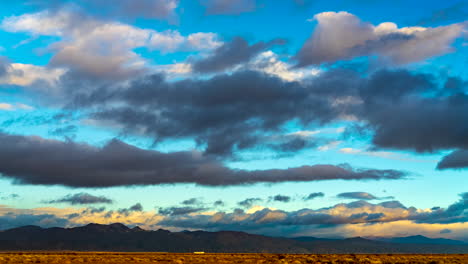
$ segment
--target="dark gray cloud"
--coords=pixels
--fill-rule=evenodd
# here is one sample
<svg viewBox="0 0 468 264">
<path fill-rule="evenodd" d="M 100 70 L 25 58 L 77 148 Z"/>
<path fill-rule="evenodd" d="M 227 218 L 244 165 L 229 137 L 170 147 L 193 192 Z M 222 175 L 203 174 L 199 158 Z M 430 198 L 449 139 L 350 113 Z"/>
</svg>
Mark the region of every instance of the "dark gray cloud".
<svg viewBox="0 0 468 264">
<path fill-rule="evenodd" d="M 167 139 L 192 138 L 205 149 L 205 153 L 221 156 L 229 156 L 238 151 L 261 146 L 275 150 L 292 152 L 296 150 L 315 146 L 319 141 L 297 137 L 276 137 L 278 142 L 271 142 L 269 135 L 280 133 L 287 122 L 298 120 L 304 126 L 314 126 L 341 120 L 343 116 L 350 116 L 359 120 L 369 132 L 374 146 L 384 148 L 410 150 L 420 152 L 431 152 L 443 149 L 468 148 L 468 127 L 464 125 L 468 119 L 468 101 L 466 82 L 455 78 L 440 80 L 434 75 L 413 73 L 406 70 L 383 70 L 375 72 L 368 77 L 362 77 L 350 70 L 337 69 L 324 73 L 308 82 L 289 82 L 258 72 L 237 72 L 230 75 L 223 74 L 207 80 L 188 80 L 173 82 L 166 82 L 163 76 L 157 75 L 134 82 L 131 86 L 117 91 L 101 90 L 91 94 L 74 97 L 75 107 L 97 107 L 91 118 L 104 124 L 108 122 L 122 125 L 124 133 L 135 133 L 140 131 L 158 141 Z M 102 102 L 121 102 L 122 106 L 108 106 Z"/>
<path fill-rule="evenodd" d="M 440 234 L 447 234 L 452 233 L 452 230 L 448 229 L 444 229 L 440 231 Z"/>
<path fill-rule="evenodd" d="M 254 203 L 263 201 L 263 199 L 259 198 L 248 198 L 244 200 L 237 203 L 240 206 L 248 208 L 252 206 L 253 204 L 254 206 Z"/>
<path fill-rule="evenodd" d="M 247 63 L 253 58 L 261 52 L 275 45 L 284 45 L 286 40 L 278 39 L 267 42 L 260 42 L 250 45 L 243 37 L 234 37 L 231 42 L 226 42 L 221 46 L 213 51 L 213 53 L 207 57 L 193 62 L 192 67 L 193 71 L 200 73 L 220 72 L 221 71 L 232 68 L 238 65 Z"/>
<path fill-rule="evenodd" d="M 214 202 L 213 205 L 213 206 L 217 207 L 220 206 L 224 206 L 225 205 L 224 201 L 220 200 L 218 200 Z"/>
<path fill-rule="evenodd" d="M 418 214 L 411 216 L 410 219 L 419 223 L 451 223 L 468 222 L 468 215 L 465 213 L 468 209 L 468 192 L 461 194 L 460 195 L 460 200 L 452 204 L 446 208 L 435 208 L 429 212 L 422 212 Z"/>
<path fill-rule="evenodd" d="M 168 139 L 193 138 L 206 153 L 225 157 L 249 148 L 266 147 L 278 152 L 292 152 L 314 146 L 320 141 L 298 137 L 272 137 L 267 135 L 280 133 L 287 122 L 298 120 L 305 127 L 337 121 L 347 115 L 363 122 L 363 131 L 368 131 L 376 148 L 399 149 L 420 152 L 435 152 L 440 150 L 468 148 L 468 105 L 467 82 L 456 78 L 440 79 L 434 75 L 414 73 L 407 70 L 380 70 L 365 78 L 351 70 L 338 69 L 323 73 L 310 81 L 300 82 L 289 82 L 258 72 L 237 72 L 230 75 L 222 74 L 207 80 L 189 80 L 168 82 L 159 74 L 132 83 L 130 87 L 115 90 L 101 89 L 89 94 L 74 95 L 72 106 L 97 109 L 91 114 L 91 118 L 103 124 L 114 123 L 124 126 L 123 133 L 142 132 L 158 141 Z M 120 101 L 121 106 L 109 105 Z M 278 142 L 272 142 L 270 138 L 275 138 Z"/>
<path fill-rule="evenodd" d="M 369 193 L 365 192 L 347 192 L 345 193 L 341 193 L 337 195 L 338 198 L 349 199 L 370 200 L 374 200 L 379 199 L 379 198 Z"/>
<path fill-rule="evenodd" d="M 158 213 L 159 211 L 159 214 L 171 216 L 187 215 L 188 214 L 201 212 L 206 210 L 205 208 L 201 207 L 190 207 L 186 206 L 188 207 L 175 207 L 159 208 Z"/>
<path fill-rule="evenodd" d="M 437 168 L 437 169 L 441 170 L 446 169 L 459 169 L 468 168 L 468 150 L 457 150 L 447 155 L 438 163 Z"/>
<path fill-rule="evenodd" d="M 180 204 L 187 205 L 192 205 L 199 204 L 202 202 L 198 199 L 196 198 L 192 198 L 187 200 L 182 201 L 182 203 Z"/>
<path fill-rule="evenodd" d="M 437 86 L 435 77 L 428 75 L 414 74 L 404 71 L 396 72 L 381 72 L 374 75 L 366 89 L 362 90 L 361 95 L 364 100 L 361 116 L 368 122 L 373 137 L 372 141 L 377 147 L 411 150 L 419 152 L 432 152 L 443 149 L 468 148 L 468 128 L 465 124 L 468 119 L 468 97 L 465 82 L 451 78 L 447 79 L 442 87 Z M 426 97 L 422 94 L 433 94 Z"/>
<path fill-rule="evenodd" d="M 119 213 L 127 215 L 133 212 L 141 212 L 143 211 L 143 207 L 140 203 L 136 203 L 128 208 L 123 208 L 118 210 Z M 111 210 L 110 213 L 112 212 Z M 109 215 L 109 212 L 108 213 Z"/>
<path fill-rule="evenodd" d="M 313 192 L 315 193 L 311 193 L 303 198 L 303 200 L 307 201 L 310 200 L 320 197 L 324 197 L 326 195 L 322 192 Z"/>
<path fill-rule="evenodd" d="M 211 15 L 238 15 L 242 13 L 254 11 L 258 5 L 258 0 L 198 0 L 202 5 L 206 7 L 206 14 Z"/>
<path fill-rule="evenodd" d="M 279 194 L 274 196 L 273 196 L 269 198 L 270 201 L 274 201 L 287 203 L 291 201 L 293 199 L 289 196 Z"/>
<path fill-rule="evenodd" d="M 204 156 L 197 152 L 177 152 L 167 153 L 137 148 L 116 139 L 111 141 L 102 147 L 95 147 L 82 143 L 70 141 L 47 140 L 36 136 L 23 136 L 0 133 L 0 172 L 4 177 L 13 179 L 15 183 L 26 184 L 59 185 L 78 187 L 108 187 L 115 186 L 190 183 L 209 186 L 222 186 L 261 183 L 299 182 L 336 179 L 351 180 L 365 180 L 402 179 L 406 177 L 408 173 L 394 170 L 354 169 L 348 166 L 319 165 L 282 169 L 258 170 L 252 171 L 231 169 L 223 165 L 219 160 Z"/>
<path fill-rule="evenodd" d="M 175 82 L 167 82 L 159 74 L 135 82 L 128 88 L 118 91 L 100 90 L 88 95 L 78 95 L 74 101 L 75 106 L 83 107 L 97 105 L 102 106 L 90 116 L 101 123 L 110 122 L 120 124 L 124 127 L 124 132 L 130 133 L 139 130 L 159 141 L 169 138 L 193 138 L 202 146 L 206 146 L 205 152 L 209 154 L 224 155 L 231 155 L 233 151 L 251 148 L 259 144 L 273 144 L 269 142 L 263 142 L 268 134 L 281 132 L 283 124 L 298 118 L 304 125 L 331 122 L 346 110 L 347 106 L 336 107 L 333 100 L 347 93 L 347 87 L 356 83 L 356 76 L 350 73 L 337 76 L 326 74 L 306 86 L 297 82 L 286 82 L 279 78 L 256 72 L 235 72 L 231 75 L 223 74 L 208 80 L 186 80 Z M 289 149 L 303 146 L 304 142 L 295 140 L 284 146 Z M 103 106 L 103 102 L 125 102 L 121 107 L 111 107 Z"/>
<path fill-rule="evenodd" d="M 70 194 L 58 199 L 50 200 L 45 202 L 50 204 L 59 203 L 68 203 L 72 205 L 96 204 L 112 204 L 113 200 L 108 198 L 104 196 L 97 196 L 86 193 L 78 193 L 74 194 Z"/>
<path fill-rule="evenodd" d="M 102 16 L 127 20 L 128 19 L 140 18 L 161 19 L 175 19 L 175 10 L 178 6 L 180 0 L 29 0 L 30 3 L 44 8 L 48 8 L 52 10 L 63 8 L 64 6 L 73 7 L 77 6 L 89 13 L 98 16 Z"/>
<path fill-rule="evenodd" d="M 10 194 L 6 195 L 0 196 L 0 200 L 15 200 L 20 198 L 20 195 L 16 194 Z"/>
</svg>

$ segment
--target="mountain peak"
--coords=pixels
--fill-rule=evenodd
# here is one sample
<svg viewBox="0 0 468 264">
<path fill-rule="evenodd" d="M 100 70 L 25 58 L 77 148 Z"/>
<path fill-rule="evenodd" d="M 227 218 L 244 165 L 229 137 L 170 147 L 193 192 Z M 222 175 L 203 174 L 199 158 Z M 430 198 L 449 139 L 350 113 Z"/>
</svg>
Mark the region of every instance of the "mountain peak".
<svg viewBox="0 0 468 264">
<path fill-rule="evenodd" d="M 121 223 L 114 223 L 107 225 L 103 224 L 91 223 L 87 225 L 82 227 L 74 228 L 81 231 L 84 230 L 94 232 L 127 232 L 131 230 L 130 228 Z"/>
</svg>

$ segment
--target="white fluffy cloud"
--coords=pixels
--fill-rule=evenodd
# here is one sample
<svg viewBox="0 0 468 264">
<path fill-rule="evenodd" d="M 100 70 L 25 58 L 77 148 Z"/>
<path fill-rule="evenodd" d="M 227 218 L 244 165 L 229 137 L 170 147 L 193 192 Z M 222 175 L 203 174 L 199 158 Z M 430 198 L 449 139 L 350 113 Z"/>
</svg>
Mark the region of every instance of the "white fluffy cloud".
<svg viewBox="0 0 468 264">
<path fill-rule="evenodd" d="M 297 81 L 315 76 L 316 76 L 320 73 L 320 69 L 316 68 L 306 68 L 302 69 L 294 68 L 286 62 L 280 60 L 279 56 L 275 53 L 271 51 L 266 51 L 261 53 L 253 59 L 249 66 L 251 69 L 258 70 L 265 72 L 269 74 L 277 76 L 287 81 Z"/>
<path fill-rule="evenodd" d="M 0 101 L 0 111 L 6 111 L 23 110 L 32 110 L 35 109 L 31 106 L 21 103 L 12 104 L 8 103 L 1 103 Z"/>
<path fill-rule="evenodd" d="M 6 58 L 0 58 L 0 85 L 13 86 L 20 86 L 31 92 L 36 93 L 36 92 L 43 93 L 53 96 L 61 94 L 61 89 L 59 85 L 61 78 L 69 71 L 65 68 L 60 67 L 40 66 L 30 64 L 16 63 L 11 62 Z M 30 110 L 34 108 L 26 105 L 16 104 L 12 110 Z"/>
<path fill-rule="evenodd" d="M 149 29 L 143 29 L 123 23 L 101 21 L 88 16 L 62 9 L 57 11 L 42 11 L 42 12 L 9 17 L 3 20 L 1 28 L 10 32 L 25 32 L 35 35 L 58 36 L 61 40 L 50 45 L 47 50 L 54 53 L 50 63 L 54 66 L 67 67 L 89 75 L 101 77 L 126 77 L 142 70 L 148 62 L 133 50 L 140 47 L 145 47 L 151 50 L 159 50 L 163 52 L 211 50 L 221 44 L 217 39 L 217 35 L 213 33 L 195 33 L 183 37 L 178 31 L 170 30 L 160 32 Z"/>
<path fill-rule="evenodd" d="M 407 27 L 399 28 L 395 23 L 385 22 L 376 26 L 361 20 L 355 15 L 345 12 L 324 12 L 314 16 L 313 20 L 318 22 L 314 32 L 296 56 L 300 66 L 325 63 L 355 58 L 361 56 L 377 56 L 382 60 L 395 64 L 403 64 L 415 62 L 450 52 L 454 49 L 450 46 L 466 29 L 466 23 L 460 23 L 432 28 L 418 27 Z"/>
</svg>

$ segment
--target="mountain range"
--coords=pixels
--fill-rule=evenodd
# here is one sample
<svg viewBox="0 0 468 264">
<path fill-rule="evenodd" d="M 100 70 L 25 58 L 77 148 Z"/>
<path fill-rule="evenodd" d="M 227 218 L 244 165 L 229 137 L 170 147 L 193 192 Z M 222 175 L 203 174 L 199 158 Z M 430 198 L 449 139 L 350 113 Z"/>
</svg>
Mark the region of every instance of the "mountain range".
<svg viewBox="0 0 468 264">
<path fill-rule="evenodd" d="M 8 230 L 0 231 L 0 250 L 5 251 L 54 250 L 93 251 L 158 252 L 192 252 L 196 251 L 232 253 L 313 253 L 317 254 L 364 253 L 439 253 L 443 254 L 454 253 L 468 253 L 468 244 L 461 241 L 445 239 L 433 239 L 422 236 L 418 236 L 394 238 L 380 238 L 368 239 L 359 237 L 343 239 L 327 239 L 311 237 L 297 237 L 293 238 L 271 237 L 231 231 L 208 232 L 204 231 L 192 231 L 172 232 L 161 229 L 153 231 L 145 230 L 138 227 L 130 228 L 122 224 L 117 223 L 108 225 L 94 224 L 72 228 L 43 228 L 36 226 L 25 226 Z"/>
</svg>

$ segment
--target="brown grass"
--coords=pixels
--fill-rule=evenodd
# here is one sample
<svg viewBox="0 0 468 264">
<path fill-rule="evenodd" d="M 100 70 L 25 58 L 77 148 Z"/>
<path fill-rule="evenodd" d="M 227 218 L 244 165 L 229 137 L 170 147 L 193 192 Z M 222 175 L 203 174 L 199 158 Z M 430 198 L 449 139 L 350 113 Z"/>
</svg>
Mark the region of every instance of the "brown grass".
<svg viewBox="0 0 468 264">
<path fill-rule="evenodd" d="M 464 264 L 468 263 L 468 255 L 419 255 L 397 254 L 384 254 L 378 255 L 368 254 L 334 255 L 276 254 L 193 254 L 182 253 L 180 254 L 168 253 L 126 253 L 92 252 L 5 252 L 0 254 L 0 263 L 58 263 L 62 264 L 75 263 L 180 263 L 187 263 L 191 264 L 212 263 L 220 264 L 227 263 L 251 263 L 255 264 L 259 263 L 284 264 L 303 264 L 307 263 L 336 264 L 358 263 L 369 264 L 413 264 L 417 263 L 436 264 L 450 264 L 455 263 Z"/>
</svg>

